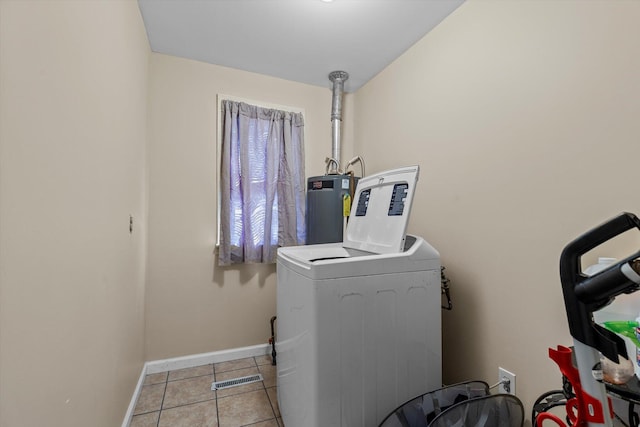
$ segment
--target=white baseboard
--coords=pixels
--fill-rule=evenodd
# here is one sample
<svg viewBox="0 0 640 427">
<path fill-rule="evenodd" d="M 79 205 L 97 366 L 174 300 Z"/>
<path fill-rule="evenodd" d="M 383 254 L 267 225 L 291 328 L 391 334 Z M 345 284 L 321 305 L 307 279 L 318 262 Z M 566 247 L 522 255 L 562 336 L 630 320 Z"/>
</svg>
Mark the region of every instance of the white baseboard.
<svg viewBox="0 0 640 427">
<path fill-rule="evenodd" d="M 144 364 L 140 375 L 138 381 L 123 421 L 122 427 L 129 427 L 130 422 L 134 412 L 137 400 L 142 388 L 146 375 L 146 363 Z"/>
<path fill-rule="evenodd" d="M 162 360 L 152 361 L 145 363 L 146 371 L 146 375 L 151 374 L 192 367 L 214 363 L 218 363 L 238 359 L 257 356 L 269 355 L 272 347 L 268 344 L 262 344 L 253 346 L 192 355 L 167 359 Z"/>
<path fill-rule="evenodd" d="M 210 364 L 251 357 L 267 355 L 271 355 L 271 346 L 267 343 L 253 346 L 224 350 L 160 360 L 145 362 L 136 387 L 123 421 L 122 427 L 128 427 L 133 414 L 138 397 L 142 389 L 146 375 Z"/>
</svg>

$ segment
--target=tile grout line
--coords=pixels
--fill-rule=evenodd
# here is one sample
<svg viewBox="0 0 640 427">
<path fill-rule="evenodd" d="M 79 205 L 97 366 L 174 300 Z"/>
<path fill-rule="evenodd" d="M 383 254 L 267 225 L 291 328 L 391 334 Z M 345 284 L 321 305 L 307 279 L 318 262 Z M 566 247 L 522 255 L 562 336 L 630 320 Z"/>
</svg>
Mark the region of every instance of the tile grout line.
<svg viewBox="0 0 640 427">
<path fill-rule="evenodd" d="M 273 402 L 269 394 L 268 389 L 266 386 L 265 382 L 263 380 L 263 386 L 267 395 L 267 398 L 271 407 L 272 412 L 277 425 L 279 425 L 277 418 L 278 418 L 275 409 Z M 271 388 L 275 388 L 278 386 L 277 385 L 273 387 L 268 387 Z M 259 372 L 260 370 L 259 364 L 258 368 Z M 268 366 L 266 363 L 265 365 L 261 365 L 264 366 Z"/>
<path fill-rule="evenodd" d="M 277 426 L 278 424 L 277 418 L 276 414 L 275 409 L 273 406 L 273 404 L 266 387 L 265 381 L 264 380 L 262 381 L 263 389 L 267 397 L 267 399 L 270 405 L 273 417 L 276 423 Z M 264 365 L 259 365 L 257 359 L 256 361 L 254 356 L 254 362 L 255 362 L 258 369 L 258 372 L 262 374 L 261 369 L 260 371 L 260 366 L 266 366 Z M 263 377 L 264 379 L 264 374 Z"/>
<path fill-rule="evenodd" d="M 200 365 L 201 366 L 212 365 L 212 369 L 213 373 L 211 374 L 196 375 L 183 378 L 173 379 L 175 380 L 169 380 L 170 373 L 176 371 L 167 371 L 167 379 L 165 383 L 165 392 L 163 395 L 162 407 L 164 404 L 164 399 L 166 395 L 166 391 L 168 387 L 168 382 L 176 383 L 182 381 L 187 381 L 192 380 L 196 378 L 211 376 L 213 381 L 215 381 L 215 373 L 213 370 L 213 364 L 209 363 L 210 364 Z M 217 391 L 214 391 L 216 396 L 212 399 L 206 398 L 203 400 L 199 400 L 191 401 L 179 404 L 169 407 L 165 408 L 161 408 L 161 411 L 179 408 L 181 407 L 193 405 L 206 402 L 213 400 L 216 400 L 216 407 L 217 405 Z M 187 368 L 180 368 L 183 369 L 189 369 Z"/>
<path fill-rule="evenodd" d="M 219 405 L 217 389 L 215 392 L 216 396 L 215 400 L 216 402 L 216 413 L 217 427 L 220 427 L 220 416 Z M 214 366 L 214 382 L 215 380 L 215 364 Z"/>
<path fill-rule="evenodd" d="M 219 391 L 215 390 L 215 395 L 216 413 L 216 417 L 217 427 L 220 427 L 220 422 L 218 398 L 218 392 Z M 217 379 L 216 378 L 216 374 L 215 363 L 212 363 L 213 379 L 214 383 Z"/>
<path fill-rule="evenodd" d="M 159 412 L 158 413 L 158 419 L 155 427 L 159 427 L 160 423 L 164 401 L 166 394 L 167 387 L 168 385 L 169 371 L 167 371 L 167 373 L 164 384 L 164 390 Z"/>
</svg>

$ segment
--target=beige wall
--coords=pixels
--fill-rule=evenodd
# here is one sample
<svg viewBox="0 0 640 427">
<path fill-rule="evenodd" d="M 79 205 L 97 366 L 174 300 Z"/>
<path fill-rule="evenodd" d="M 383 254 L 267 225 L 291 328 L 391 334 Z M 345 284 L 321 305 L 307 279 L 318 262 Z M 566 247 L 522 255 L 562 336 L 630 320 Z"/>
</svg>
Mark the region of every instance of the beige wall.
<svg viewBox="0 0 640 427">
<path fill-rule="evenodd" d="M 469 1 L 354 95 L 356 151 L 365 155 L 370 173 L 404 164 L 420 164 L 421 174 L 409 231 L 423 236 L 439 249 L 452 282 L 453 312 L 444 312 L 444 380 L 449 383 L 466 379 L 482 379 L 494 384 L 499 365 L 516 372 L 518 395 L 523 399 L 528 412 L 536 396 L 561 385 L 559 370 L 547 357 L 547 348 L 570 343 L 558 272 L 559 253 L 567 243 L 585 231 L 624 210 L 640 213 L 640 202 L 635 194 L 640 154 L 640 58 L 638 54 L 640 3 L 631 1 L 551 2 L 525 1 Z M 623 256 L 631 241 L 624 240 L 608 248 L 607 254 Z M 636 249 L 639 240 L 631 238 Z"/>
<path fill-rule="evenodd" d="M 113 426 L 121 424 L 144 361 L 143 347 L 144 281 L 146 234 L 145 162 L 148 44 L 136 1 L 0 1 L 0 423 L 1 427 L 54 426 Z M 129 235 L 129 214 L 134 215 L 134 233 Z"/>
<path fill-rule="evenodd" d="M 303 109 L 305 114 L 305 149 L 307 176 L 324 174 L 324 158 L 331 154 L 331 84 L 327 78 L 327 88 L 320 88 L 247 72 L 159 54 L 152 54 L 150 63 L 149 122 L 150 137 L 149 154 L 149 242 L 146 305 L 146 359 L 152 360 L 266 343 L 270 335 L 269 319 L 276 314 L 275 287 L 275 265 L 246 265 L 219 269 L 214 257 L 216 240 L 217 180 L 218 175 L 216 153 L 217 136 L 216 97 L 221 94 Z M 345 146 L 352 137 L 352 130 L 345 124 Z M 352 107 L 351 96 L 345 96 L 345 111 Z M 346 146 L 342 155 L 351 155 Z"/>
<path fill-rule="evenodd" d="M 134 1 L 0 2 L 0 426 L 63 425 L 115 426 L 121 421 L 143 361 L 263 343 L 269 338 L 269 318 L 276 313 L 274 266 L 217 267 L 214 261 L 216 198 L 216 95 L 220 93 L 305 109 L 307 176 L 324 173 L 324 157 L 330 153 L 330 83 L 320 88 L 158 54 L 150 55 L 139 12 Z M 454 311 L 444 313 L 444 380 L 450 382 L 471 378 L 494 382 L 499 364 L 518 374 L 518 393 L 528 408 L 539 393 L 559 386 L 559 371 L 547 357 L 547 347 L 570 343 L 557 271 L 559 253 L 567 242 L 592 226 L 624 210 L 640 213 L 640 203 L 632 197 L 637 171 L 640 100 L 638 45 L 639 2 L 508 2 L 487 0 L 469 1 L 356 94 L 345 96 L 343 160 L 364 154 L 369 173 L 406 164 L 420 164 L 422 171 L 409 231 L 423 236 L 439 249 L 453 286 Z M 622 255 L 638 241 L 607 247 L 606 255 Z M 146 225 L 145 173 L 148 177 L 149 219 Z M 134 234 L 128 234 L 129 214 L 134 216 Z"/>
</svg>

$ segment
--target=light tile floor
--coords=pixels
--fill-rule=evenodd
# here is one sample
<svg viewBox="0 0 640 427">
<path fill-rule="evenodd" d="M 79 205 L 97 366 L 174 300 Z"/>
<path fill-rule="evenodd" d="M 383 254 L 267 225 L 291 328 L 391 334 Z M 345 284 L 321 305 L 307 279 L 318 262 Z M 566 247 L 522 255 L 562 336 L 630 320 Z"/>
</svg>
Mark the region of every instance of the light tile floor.
<svg viewBox="0 0 640 427">
<path fill-rule="evenodd" d="M 283 427 L 277 402 L 276 381 L 276 367 L 271 364 L 271 356 L 260 356 L 147 375 L 136 404 L 130 427 L 239 427 L 243 426 L 262 427 Z M 258 374 L 262 374 L 263 381 L 211 392 L 212 382 Z"/>
</svg>

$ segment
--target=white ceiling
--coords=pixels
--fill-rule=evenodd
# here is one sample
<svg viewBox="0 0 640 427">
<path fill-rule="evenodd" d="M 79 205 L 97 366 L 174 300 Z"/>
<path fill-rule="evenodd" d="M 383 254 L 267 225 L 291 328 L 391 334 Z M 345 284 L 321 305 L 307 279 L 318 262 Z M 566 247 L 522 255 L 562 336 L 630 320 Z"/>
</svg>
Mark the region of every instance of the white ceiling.
<svg viewBox="0 0 640 427">
<path fill-rule="evenodd" d="M 318 0 L 138 0 L 152 51 L 277 77 L 323 87 L 332 87 L 327 75 L 332 71 L 341 70 L 350 73 L 345 85 L 345 91 L 352 93 L 377 74 L 462 4 L 464 0 L 335 0 L 329 3 Z"/>
</svg>

